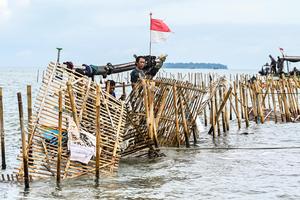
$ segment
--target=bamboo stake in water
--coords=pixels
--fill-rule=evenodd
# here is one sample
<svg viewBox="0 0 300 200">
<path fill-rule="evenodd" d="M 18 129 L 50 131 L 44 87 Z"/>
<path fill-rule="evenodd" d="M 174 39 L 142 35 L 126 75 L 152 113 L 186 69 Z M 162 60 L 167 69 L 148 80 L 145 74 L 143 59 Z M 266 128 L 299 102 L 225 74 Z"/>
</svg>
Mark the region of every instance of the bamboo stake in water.
<svg viewBox="0 0 300 200">
<path fill-rule="evenodd" d="M 274 83 L 276 84 L 277 96 L 279 107 L 281 119 L 282 122 L 284 122 L 284 114 L 282 102 L 281 92 L 280 87 L 278 83 Z"/>
<path fill-rule="evenodd" d="M 230 93 L 229 101 L 230 101 L 229 105 L 230 107 L 230 111 L 229 120 L 232 120 L 232 110 L 233 112 L 232 101 L 231 103 L 232 99 L 232 93 Z M 230 85 L 232 82 L 232 77 L 230 73 Z"/>
<path fill-rule="evenodd" d="M 263 110 L 265 107 L 263 97 L 262 99 L 263 94 L 261 89 L 259 89 L 257 83 L 256 85 L 256 90 L 258 95 L 257 96 L 258 101 L 257 99 L 258 104 L 259 112 L 261 123 L 263 124 L 265 120 L 264 117 L 264 110 Z"/>
<path fill-rule="evenodd" d="M 204 124 L 206 128 L 207 125 L 207 119 L 206 106 L 205 106 L 203 110 L 204 116 Z M 202 81 L 202 89 L 204 89 L 205 88 L 204 81 Z M 201 75 L 202 77 L 202 74 Z"/>
<path fill-rule="evenodd" d="M 277 117 L 276 100 L 275 102 L 274 89 L 273 84 L 272 82 L 270 86 L 271 88 L 271 93 L 273 108 L 274 118 L 276 124 L 278 122 Z"/>
<path fill-rule="evenodd" d="M 220 118 L 219 117 L 220 115 L 222 110 L 224 107 L 226 103 L 228 98 L 229 98 L 229 94 L 231 93 L 232 89 L 231 87 L 230 87 L 227 92 L 222 102 L 218 111 L 213 115 L 217 115 L 213 117 L 215 118 L 214 119 Z M 214 128 L 215 123 L 216 125 L 216 121 L 214 121 L 211 128 L 210 129 L 208 133 L 210 134 L 213 130 Z M 215 107 L 214 109 L 216 109 Z"/>
<path fill-rule="evenodd" d="M 258 124 L 258 116 L 257 101 L 257 95 L 256 93 L 254 84 L 252 84 L 250 90 L 251 88 L 252 94 L 251 98 L 252 100 L 252 107 L 253 107 L 252 111 L 254 116 L 254 121 L 255 119 L 256 124 Z"/>
<path fill-rule="evenodd" d="M 177 147 L 181 146 L 180 145 L 179 127 L 178 113 L 177 98 L 177 92 L 176 85 L 173 85 L 173 98 L 174 102 L 175 116 L 176 133 Z"/>
<path fill-rule="evenodd" d="M 179 101 L 180 100 L 181 113 L 182 117 L 184 130 L 184 134 L 185 138 L 186 146 L 188 148 L 190 147 L 189 138 L 189 134 L 190 136 L 188 129 L 186 118 L 184 110 L 183 103 L 181 96 L 178 97 L 180 97 Z"/>
<path fill-rule="evenodd" d="M 286 92 L 285 87 L 284 80 L 281 80 L 282 85 L 281 90 L 282 95 L 283 99 L 284 111 L 285 109 L 286 122 L 290 122 L 291 121 L 291 117 L 289 109 L 289 105 L 287 101 Z"/>
<path fill-rule="evenodd" d="M 99 178 L 99 174 L 100 160 L 99 162 L 100 156 L 100 87 L 97 83 L 96 94 L 97 92 L 96 97 L 96 180 L 97 182 Z"/>
<path fill-rule="evenodd" d="M 6 165 L 5 150 L 5 141 L 4 124 L 3 103 L 3 96 L 2 87 L 0 87 L 0 126 L 1 142 L 1 148 L 2 164 L 2 169 L 6 169 Z"/>
<path fill-rule="evenodd" d="M 56 180 L 58 188 L 60 186 L 61 178 L 61 165 L 62 147 L 62 91 L 59 91 L 59 100 L 58 102 L 59 106 L 59 110 L 58 127 L 58 150 L 57 163 L 57 167 Z"/>
<path fill-rule="evenodd" d="M 225 117 L 224 111 L 224 107 L 221 112 L 222 124 L 223 131 L 225 134 L 226 130 Z M 223 94 L 222 93 L 222 88 L 219 88 L 219 102 L 222 103 Z"/>
<path fill-rule="evenodd" d="M 215 118 L 217 126 L 218 135 L 220 135 L 221 132 L 220 129 L 219 116 L 215 115 L 214 117 L 217 117 Z M 215 95 L 215 103 L 214 101 L 215 105 L 216 110 L 218 108 L 217 95 L 217 90 L 214 95 Z"/>
<path fill-rule="evenodd" d="M 25 189 L 28 189 L 29 187 L 29 177 L 28 164 L 28 160 L 26 147 L 26 143 L 25 132 L 23 122 L 23 109 L 21 93 L 19 93 L 21 92 L 17 93 L 18 100 L 19 116 L 20 126 L 21 132 L 22 144 L 23 162 L 24 177 Z"/>
<path fill-rule="evenodd" d="M 237 90 L 237 84 L 234 80 L 233 84 L 234 88 L 235 106 L 236 112 L 236 116 L 238 123 L 238 129 L 242 128 L 241 127 L 241 123 L 239 111 L 238 101 Z"/>
<path fill-rule="evenodd" d="M 149 86 L 147 88 L 148 97 L 149 113 L 149 118 L 151 133 L 152 134 L 154 143 L 156 148 L 158 148 L 158 140 L 157 136 L 155 123 L 154 118 L 154 93 L 155 83 L 153 82 L 149 82 Z"/>
<path fill-rule="evenodd" d="M 241 119 L 244 119 L 244 109 L 243 108 L 244 102 L 242 94 L 242 84 L 243 83 L 239 82 L 239 92 L 240 96 L 239 94 L 240 98 L 240 102 L 241 114 Z"/>
<path fill-rule="evenodd" d="M 153 136 L 153 128 L 151 122 L 150 114 L 149 103 L 149 95 L 147 87 L 149 87 L 146 82 L 145 79 L 142 79 L 143 91 L 143 96 L 145 109 L 145 113 L 147 125 L 147 131 L 149 136 L 152 140 L 154 139 Z"/>
<path fill-rule="evenodd" d="M 225 112 L 224 110 L 225 119 L 226 131 L 229 131 L 229 120 L 227 106 L 225 103 L 225 109 L 224 107 Z M 228 99 L 231 106 L 231 97 L 230 99 L 231 95 L 232 92 L 230 92 L 229 95 L 229 99 Z M 224 90 L 226 89 L 223 90 L 224 98 L 227 97 L 224 95 L 228 92 Z"/>
<path fill-rule="evenodd" d="M 244 112 L 246 127 L 247 128 L 249 127 L 249 123 L 248 110 L 248 97 L 247 90 L 245 90 L 244 86 L 242 89 L 242 93 L 244 101 Z"/>
<path fill-rule="evenodd" d="M 203 110 L 204 116 L 204 124 L 206 128 L 207 126 L 207 118 L 206 107 L 207 107 L 206 104 Z"/>
<path fill-rule="evenodd" d="M 30 123 L 32 115 L 32 92 L 31 85 L 27 85 L 27 104 L 28 120 L 28 142 L 30 138 L 31 128 Z"/>
<path fill-rule="evenodd" d="M 213 134 L 213 138 L 215 138 L 216 134 L 216 120 L 215 116 L 216 112 L 216 108 L 214 102 L 215 95 L 213 95 L 211 99 L 211 111 L 210 115 L 212 128 L 211 127 Z M 209 134 L 211 133 L 209 132 L 208 132 Z"/>
</svg>

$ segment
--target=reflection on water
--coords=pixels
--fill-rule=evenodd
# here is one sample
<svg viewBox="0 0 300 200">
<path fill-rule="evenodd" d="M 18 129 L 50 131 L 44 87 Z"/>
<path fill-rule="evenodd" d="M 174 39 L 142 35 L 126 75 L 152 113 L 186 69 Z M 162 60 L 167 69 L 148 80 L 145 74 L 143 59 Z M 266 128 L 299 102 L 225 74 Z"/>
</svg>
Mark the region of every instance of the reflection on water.
<svg viewBox="0 0 300 200">
<path fill-rule="evenodd" d="M 97 187 L 93 177 L 84 177 L 62 181 L 61 190 L 56 189 L 55 178 L 33 182 L 28 192 L 23 192 L 24 185 L 11 183 L 0 183 L 0 199 L 14 199 L 18 198 L 39 199 L 122 199 L 300 199 L 300 161 L 299 157 L 300 149 L 258 149 L 254 150 L 240 149 L 229 150 L 223 149 L 200 149 L 206 147 L 253 147 L 257 148 L 272 147 L 300 147 L 300 124 L 293 123 L 276 125 L 272 122 L 262 125 L 250 124 L 250 128 L 237 130 L 236 122 L 232 121 L 229 134 L 222 134 L 214 140 L 207 133 L 207 129 L 202 129 L 197 146 L 189 149 L 163 148 L 166 157 L 151 160 L 145 159 L 129 158 L 121 161 L 118 175 L 114 177 L 102 177 Z M 8 170 L 3 173 L 10 173 L 13 167 L 17 167 L 16 156 L 19 151 L 20 139 L 16 93 L 21 90 L 23 94 L 23 102 L 26 102 L 26 84 L 33 84 L 33 89 L 37 87 L 36 83 L 36 73 L 31 71 L 10 74 L 6 72 L 0 74 L 0 84 L 4 89 L 4 99 L 7 161 Z"/>
</svg>

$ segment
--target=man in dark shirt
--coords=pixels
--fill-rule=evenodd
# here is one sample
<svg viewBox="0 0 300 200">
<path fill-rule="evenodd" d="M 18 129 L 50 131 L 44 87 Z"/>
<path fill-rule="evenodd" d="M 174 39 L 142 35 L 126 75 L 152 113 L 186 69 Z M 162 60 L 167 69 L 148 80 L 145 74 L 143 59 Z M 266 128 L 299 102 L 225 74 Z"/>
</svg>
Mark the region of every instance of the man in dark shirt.
<svg viewBox="0 0 300 200">
<path fill-rule="evenodd" d="M 276 61 L 270 54 L 269 57 L 271 61 L 270 65 L 271 71 L 271 73 L 276 74 L 277 73 L 276 70 Z"/>
<path fill-rule="evenodd" d="M 131 78 L 132 88 L 134 88 L 136 84 L 139 80 L 140 79 L 144 78 L 145 77 L 145 73 L 144 73 L 143 69 L 145 65 L 145 58 L 142 56 L 138 56 L 135 63 L 136 67 L 130 74 Z"/>
<path fill-rule="evenodd" d="M 281 59 L 278 55 L 277 60 L 278 58 L 277 63 L 278 74 L 280 74 L 285 73 L 283 71 L 284 65 L 284 61 L 285 60 Z"/>
</svg>

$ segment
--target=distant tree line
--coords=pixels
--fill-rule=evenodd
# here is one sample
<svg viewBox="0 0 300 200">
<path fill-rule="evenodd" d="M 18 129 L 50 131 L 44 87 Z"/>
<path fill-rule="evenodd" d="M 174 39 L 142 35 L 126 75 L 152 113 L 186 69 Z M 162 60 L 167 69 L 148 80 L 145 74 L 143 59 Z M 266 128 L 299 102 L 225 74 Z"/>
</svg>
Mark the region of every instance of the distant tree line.
<svg viewBox="0 0 300 200">
<path fill-rule="evenodd" d="M 187 63 L 165 63 L 164 66 L 166 68 L 180 68 L 197 69 L 228 69 L 227 65 L 216 63 L 196 63 L 191 62 Z"/>
</svg>

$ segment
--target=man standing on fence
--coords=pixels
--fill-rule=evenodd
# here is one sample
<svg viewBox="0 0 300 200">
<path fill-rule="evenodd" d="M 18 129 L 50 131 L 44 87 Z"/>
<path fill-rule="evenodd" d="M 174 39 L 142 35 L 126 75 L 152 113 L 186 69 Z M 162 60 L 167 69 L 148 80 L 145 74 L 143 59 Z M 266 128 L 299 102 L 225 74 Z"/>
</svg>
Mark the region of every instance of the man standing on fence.
<svg viewBox="0 0 300 200">
<path fill-rule="evenodd" d="M 136 67 L 130 74 L 132 86 L 133 90 L 137 82 L 141 79 L 145 77 L 145 73 L 144 73 L 143 69 L 145 65 L 145 58 L 142 56 L 138 56 L 135 63 Z"/>
</svg>

